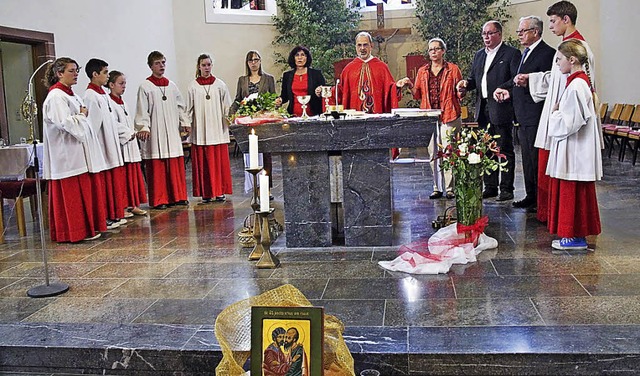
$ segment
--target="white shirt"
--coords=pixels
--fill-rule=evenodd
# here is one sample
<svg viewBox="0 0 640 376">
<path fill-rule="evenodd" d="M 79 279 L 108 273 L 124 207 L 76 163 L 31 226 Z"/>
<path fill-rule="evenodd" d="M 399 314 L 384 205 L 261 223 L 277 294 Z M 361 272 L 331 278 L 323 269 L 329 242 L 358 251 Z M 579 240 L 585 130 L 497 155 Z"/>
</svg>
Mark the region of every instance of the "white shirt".
<svg viewBox="0 0 640 376">
<path fill-rule="evenodd" d="M 83 101 L 77 96 L 70 96 L 60 89 L 54 89 L 48 93 L 43 105 L 43 178 L 49 180 L 58 180 L 82 174 L 88 172 L 84 146 L 85 136 L 85 124 L 88 128 L 87 118 L 79 112 Z"/>
<path fill-rule="evenodd" d="M 528 47 L 529 50 L 526 56 L 522 62 L 522 64 L 524 64 L 531 54 L 532 51 L 539 45 L 542 40 L 542 38 L 539 39 Z"/>
<path fill-rule="evenodd" d="M 137 109 L 135 119 L 135 125 L 136 131 L 150 131 L 150 136 L 148 140 L 140 143 L 142 159 L 163 159 L 180 157 L 184 155 L 180 133 L 180 126 L 191 127 L 185 112 L 186 104 L 176 84 L 169 80 L 169 86 L 159 87 L 145 79 L 140 86 L 138 92 Z M 161 99 L 165 96 L 166 100 Z"/>
<path fill-rule="evenodd" d="M 484 48 L 487 55 L 484 66 L 484 71 L 481 82 L 481 88 L 482 98 L 484 99 L 488 98 L 487 77 L 487 73 L 499 49 L 503 44 L 502 42 L 493 49 Z"/>
<path fill-rule="evenodd" d="M 196 145 L 216 145 L 229 143 L 229 124 L 226 116 L 232 103 L 232 99 L 227 86 L 221 79 L 216 78 L 214 83 L 210 85 L 200 85 L 196 80 L 192 81 L 188 88 L 187 105 L 187 115 L 191 122 L 192 129 L 191 138 L 192 143 Z M 206 98 L 208 94 L 209 99 Z"/>
</svg>

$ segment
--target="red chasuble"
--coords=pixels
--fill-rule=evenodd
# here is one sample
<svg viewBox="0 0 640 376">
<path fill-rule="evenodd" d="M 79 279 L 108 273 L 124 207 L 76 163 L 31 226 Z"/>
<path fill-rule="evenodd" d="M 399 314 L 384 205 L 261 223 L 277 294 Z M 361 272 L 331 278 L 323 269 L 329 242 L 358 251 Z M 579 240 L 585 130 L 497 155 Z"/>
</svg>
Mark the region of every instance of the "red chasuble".
<svg viewBox="0 0 640 376">
<path fill-rule="evenodd" d="M 366 63 L 359 58 L 356 58 L 347 65 L 342 72 L 340 78 L 340 104 L 344 105 L 344 109 L 353 109 L 370 113 L 390 113 L 392 108 L 398 108 L 400 93 L 392 76 L 387 65 L 379 59 L 374 57 Z"/>
</svg>

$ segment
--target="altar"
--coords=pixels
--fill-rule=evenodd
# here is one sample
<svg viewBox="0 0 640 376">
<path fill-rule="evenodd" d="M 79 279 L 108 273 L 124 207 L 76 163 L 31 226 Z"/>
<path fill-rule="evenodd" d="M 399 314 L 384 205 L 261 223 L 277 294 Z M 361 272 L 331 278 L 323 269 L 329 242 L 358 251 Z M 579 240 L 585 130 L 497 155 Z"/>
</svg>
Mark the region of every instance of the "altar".
<svg viewBox="0 0 640 376">
<path fill-rule="evenodd" d="M 392 190 L 390 156 L 390 147 L 427 147 L 438 120 L 437 116 L 404 117 L 388 115 L 380 115 L 353 119 L 337 120 L 292 120 L 255 126 L 231 125 L 230 129 L 243 153 L 248 151 L 248 136 L 253 128 L 259 139 L 259 151 L 280 154 L 282 162 L 286 247 L 327 247 L 332 245 L 329 155 L 341 155 L 344 221 L 343 230 L 346 246 L 388 246 L 392 244 L 392 224 L 393 215 L 391 195 Z"/>
</svg>

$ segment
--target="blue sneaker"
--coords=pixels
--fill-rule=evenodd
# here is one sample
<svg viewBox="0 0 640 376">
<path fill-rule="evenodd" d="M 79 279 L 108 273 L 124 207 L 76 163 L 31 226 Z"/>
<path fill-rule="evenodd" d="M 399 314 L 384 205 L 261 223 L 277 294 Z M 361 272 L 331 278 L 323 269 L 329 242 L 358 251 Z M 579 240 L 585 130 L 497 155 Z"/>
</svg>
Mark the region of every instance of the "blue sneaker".
<svg viewBox="0 0 640 376">
<path fill-rule="evenodd" d="M 552 241 L 552 248 L 560 250 L 583 250 L 587 249 L 587 245 L 586 238 L 582 237 L 578 238 L 564 238 L 557 240 Z"/>
</svg>

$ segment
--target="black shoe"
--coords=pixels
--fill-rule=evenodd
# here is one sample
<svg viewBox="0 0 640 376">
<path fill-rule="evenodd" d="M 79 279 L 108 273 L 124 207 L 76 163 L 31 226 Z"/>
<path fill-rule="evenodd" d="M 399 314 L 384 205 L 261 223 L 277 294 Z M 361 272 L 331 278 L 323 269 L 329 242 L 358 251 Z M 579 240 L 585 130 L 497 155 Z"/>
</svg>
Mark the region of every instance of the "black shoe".
<svg viewBox="0 0 640 376">
<path fill-rule="evenodd" d="M 166 204 L 163 204 L 155 206 L 154 205 L 153 209 L 158 210 L 163 210 L 167 209 L 168 206 Z"/>
<path fill-rule="evenodd" d="M 275 199 L 273 195 L 269 195 L 269 200 L 272 201 Z"/>
<path fill-rule="evenodd" d="M 484 190 L 482 194 L 482 198 L 485 199 L 494 197 L 498 196 L 498 191 L 496 190 Z"/>
<path fill-rule="evenodd" d="M 428 197 L 431 199 L 438 199 L 442 197 L 443 197 L 443 193 L 440 191 L 433 191 L 431 195 Z"/>
<path fill-rule="evenodd" d="M 454 192 L 450 191 L 449 190 L 446 194 L 446 199 L 454 199 L 455 197 L 455 196 Z"/>
<path fill-rule="evenodd" d="M 533 206 L 529 206 L 526 210 L 527 213 L 537 213 L 537 206 L 535 205 L 531 205 Z"/>
<path fill-rule="evenodd" d="M 514 196 L 512 192 L 501 192 L 496 201 L 500 201 L 498 202 L 504 201 L 513 200 Z"/>
<path fill-rule="evenodd" d="M 518 208 L 527 208 L 535 205 L 536 204 L 536 200 L 534 199 L 530 199 L 529 197 L 525 197 L 524 199 L 517 201 L 515 201 L 512 203 L 513 207 Z"/>
<path fill-rule="evenodd" d="M 203 198 L 200 203 L 200 204 L 204 205 L 205 204 L 211 203 L 213 200 L 210 198 Z"/>
<path fill-rule="evenodd" d="M 226 200 L 226 199 L 225 195 L 220 195 L 222 196 L 216 196 L 214 201 L 217 202 L 225 202 Z"/>
<path fill-rule="evenodd" d="M 173 204 L 175 205 L 184 206 L 188 206 L 189 204 L 190 203 L 186 200 L 180 200 L 182 201 L 178 201 Z"/>
</svg>

